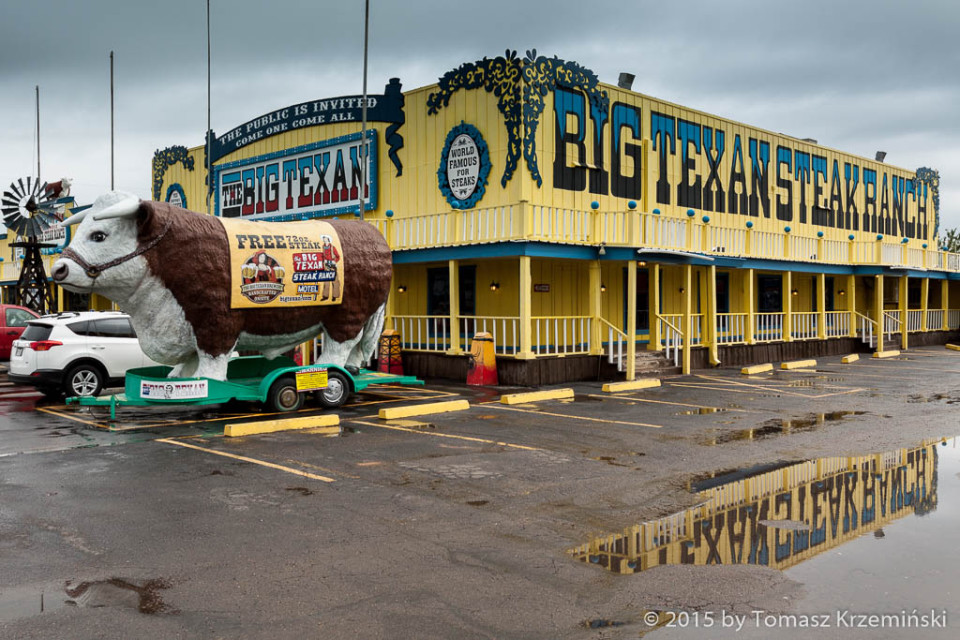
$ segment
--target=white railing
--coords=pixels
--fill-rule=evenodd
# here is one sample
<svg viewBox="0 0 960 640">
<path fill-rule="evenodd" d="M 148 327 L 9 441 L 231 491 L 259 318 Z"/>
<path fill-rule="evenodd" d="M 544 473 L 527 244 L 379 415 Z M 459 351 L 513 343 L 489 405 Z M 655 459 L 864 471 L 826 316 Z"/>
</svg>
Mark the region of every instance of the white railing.
<svg viewBox="0 0 960 640">
<path fill-rule="evenodd" d="M 746 230 L 742 229 L 709 226 L 708 247 L 709 251 L 714 253 L 735 256 L 740 256 L 745 254 Z"/>
<path fill-rule="evenodd" d="M 686 249 L 686 220 L 679 219 L 653 214 L 643 214 L 644 242 L 646 246 L 675 249 Z"/>
<path fill-rule="evenodd" d="M 859 264 L 873 264 L 876 260 L 876 244 L 872 242 L 857 241 L 853 243 L 853 262 Z"/>
<path fill-rule="evenodd" d="M 625 353 L 627 334 L 602 317 L 598 319 L 601 324 L 601 331 L 604 326 L 607 328 L 607 339 L 606 350 L 608 363 L 612 364 L 616 364 L 619 371 L 625 371 L 625 366 L 624 357 Z"/>
<path fill-rule="evenodd" d="M 841 241 L 831 240 L 823 240 L 823 256 L 820 256 L 821 261 L 832 263 L 847 263 L 848 259 L 848 244 Z"/>
<path fill-rule="evenodd" d="M 902 323 L 900 311 L 883 311 L 884 321 L 884 333 L 888 339 L 892 339 L 892 334 L 900 332 Z"/>
<path fill-rule="evenodd" d="M 673 360 L 675 366 L 680 366 L 682 358 L 683 334 L 680 327 L 683 315 L 672 315 L 658 316 L 657 320 L 663 346 L 666 357 Z"/>
<path fill-rule="evenodd" d="M 952 272 L 956 272 L 960 271 L 960 254 L 956 253 L 948 253 L 950 254 L 945 254 L 946 258 L 946 266 L 947 270 Z"/>
<path fill-rule="evenodd" d="M 814 339 L 818 338 L 818 330 L 817 328 L 818 312 L 791 312 L 791 336 L 795 339 L 799 340 Z"/>
<path fill-rule="evenodd" d="M 849 335 L 850 331 L 850 311 L 833 311 L 831 312 L 826 312 L 826 326 L 825 328 L 827 337 L 844 337 Z"/>
<path fill-rule="evenodd" d="M 948 314 L 948 329 L 955 329 L 960 328 L 960 310 L 949 310 L 947 316 Z"/>
<path fill-rule="evenodd" d="M 498 242 L 508 239 L 516 239 L 522 237 L 522 231 L 519 218 L 513 206 L 503 206 L 468 210 L 459 213 L 461 222 L 457 236 L 460 243 L 483 243 Z"/>
<path fill-rule="evenodd" d="M 591 349 L 590 341 L 592 316 L 546 316 L 546 317 L 532 317 L 533 350 L 536 355 L 562 355 L 584 353 L 589 353 Z"/>
<path fill-rule="evenodd" d="M 946 311 L 942 309 L 937 310 L 929 309 L 927 311 L 927 321 L 926 326 L 928 331 L 937 331 L 942 330 Z"/>
<path fill-rule="evenodd" d="M 394 248 L 409 248 L 452 244 L 452 233 L 455 217 L 443 214 L 432 214 L 391 219 Z"/>
<path fill-rule="evenodd" d="M 549 241 L 560 241 L 570 244 L 586 244 L 591 242 L 593 216 L 590 211 L 572 210 L 541 206 L 533 206 L 532 235 L 537 238 Z"/>
<path fill-rule="evenodd" d="M 913 267 L 920 268 L 924 268 L 924 258 L 925 250 L 914 248 L 907 248 L 907 265 Z"/>
<path fill-rule="evenodd" d="M 923 315 L 923 310 L 909 310 L 907 313 L 907 332 L 917 332 L 921 331 Z"/>
<path fill-rule="evenodd" d="M 767 257 L 773 259 L 782 259 L 784 255 L 784 234 L 764 231 L 755 231 L 753 234 L 753 242 L 752 251 L 753 255 L 761 257 Z"/>
<path fill-rule="evenodd" d="M 400 333 L 402 349 L 414 351 L 445 352 L 451 348 L 452 342 L 449 327 L 449 316 L 393 316 L 391 320 L 394 329 Z"/>
<path fill-rule="evenodd" d="M 888 264 L 899 265 L 902 261 L 902 250 L 899 244 L 893 245 L 895 244 L 882 243 L 881 260 L 883 264 Z"/>
<path fill-rule="evenodd" d="M 874 332 L 875 321 L 868 317 L 860 313 L 854 312 L 856 317 L 859 322 L 859 328 L 858 332 L 863 343 L 868 344 L 870 348 L 874 348 L 876 343 L 875 341 Z"/>
<path fill-rule="evenodd" d="M 718 344 L 742 344 L 747 342 L 746 327 L 747 313 L 717 313 L 717 340 Z"/>
<path fill-rule="evenodd" d="M 632 211 L 629 212 L 618 211 L 614 212 L 606 212 L 599 214 L 600 218 L 600 235 L 599 242 L 605 244 L 630 244 L 633 240 L 630 233 L 630 226 L 633 221 L 637 219 L 638 214 Z"/>
<path fill-rule="evenodd" d="M 779 341 L 783 340 L 783 313 L 760 313 L 755 315 L 755 341 L 760 342 L 766 342 Z"/>
<path fill-rule="evenodd" d="M 814 261 L 818 260 L 818 242 L 816 238 L 812 238 L 794 235 L 790 235 L 791 254 L 791 258 L 795 260 L 804 261 Z"/>
<path fill-rule="evenodd" d="M 496 355 L 515 355 L 519 350 L 519 337 L 519 317 L 478 316 L 459 316 L 460 334 L 459 339 L 464 342 L 458 344 L 464 351 L 468 351 L 470 347 L 470 339 L 478 333 L 483 332 L 489 333 L 493 336 Z"/>
</svg>

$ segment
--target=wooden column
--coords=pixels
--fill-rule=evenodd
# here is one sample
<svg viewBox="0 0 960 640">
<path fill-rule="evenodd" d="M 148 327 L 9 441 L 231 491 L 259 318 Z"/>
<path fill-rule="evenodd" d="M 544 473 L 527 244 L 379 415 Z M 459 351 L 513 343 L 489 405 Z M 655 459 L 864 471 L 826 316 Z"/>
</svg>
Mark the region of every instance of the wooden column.
<svg viewBox="0 0 960 640">
<path fill-rule="evenodd" d="M 717 367 L 720 363 L 718 352 L 717 301 L 716 276 L 716 266 L 711 264 L 708 269 L 707 300 L 707 312 L 704 321 L 707 326 L 705 327 L 709 346 L 709 356 L 710 364 Z"/>
<path fill-rule="evenodd" d="M 650 304 L 650 310 L 649 331 L 650 339 L 648 344 L 648 348 L 658 352 L 661 348 L 661 339 L 659 317 L 661 312 L 660 305 L 660 280 L 661 266 L 657 263 L 650 263 L 649 276 L 650 280 L 648 289 L 651 297 Z"/>
<path fill-rule="evenodd" d="M 753 268 L 745 270 L 746 281 L 744 289 L 747 304 L 746 309 L 747 316 L 746 321 L 746 331 L 745 340 L 748 345 L 755 344 L 755 273 Z"/>
<path fill-rule="evenodd" d="M 945 331 L 949 330 L 949 315 L 950 311 L 949 294 L 949 280 L 943 279 L 941 282 L 941 306 L 944 310 L 941 330 Z"/>
<path fill-rule="evenodd" d="M 783 290 L 782 294 L 783 302 L 783 340 L 789 342 L 793 341 L 792 332 L 792 272 L 786 271 L 783 276 Z"/>
<path fill-rule="evenodd" d="M 692 264 L 685 264 L 683 267 L 684 281 L 684 307 L 683 344 L 682 373 L 686 375 L 691 372 L 691 355 L 693 330 L 692 315 Z"/>
<path fill-rule="evenodd" d="M 847 299 L 846 309 L 849 313 L 849 332 L 850 337 L 857 337 L 857 326 L 858 320 L 855 314 L 857 310 L 856 305 L 856 276 L 850 273 L 847 277 L 846 295 Z"/>
<path fill-rule="evenodd" d="M 905 275 L 899 279 L 898 286 L 898 298 L 901 322 L 901 350 L 908 350 L 908 335 L 907 318 L 909 309 L 908 302 L 908 277 Z"/>
<path fill-rule="evenodd" d="M 519 296 L 520 350 L 517 354 L 517 359 L 533 359 L 535 355 L 532 349 L 532 273 L 530 256 L 519 256 Z"/>
<path fill-rule="evenodd" d="M 877 346 L 877 351 L 883 351 L 885 338 L 884 327 L 885 329 L 884 308 L 883 300 L 884 298 L 884 277 L 881 273 L 875 276 L 873 316 L 877 323 L 876 328 L 878 337 Z"/>
<path fill-rule="evenodd" d="M 602 281 L 601 264 L 599 260 L 590 261 L 588 268 L 588 313 L 591 317 L 590 342 L 590 355 L 599 355 L 603 353 L 602 339 L 603 333 L 600 319 L 602 315 L 602 294 L 601 289 Z"/>
<path fill-rule="evenodd" d="M 818 339 L 823 340 L 827 339 L 826 324 L 826 276 L 822 271 L 817 278 L 817 311 L 818 315 L 817 324 L 817 329 Z"/>
<path fill-rule="evenodd" d="M 631 381 L 635 379 L 636 375 L 636 304 L 637 269 L 636 259 L 626 261 L 627 283 L 627 293 L 626 302 L 627 308 L 625 333 L 627 334 L 626 367 L 626 380 Z"/>
<path fill-rule="evenodd" d="M 460 313 L 459 308 L 460 289 L 459 284 L 459 260 L 448 260 L 449 286 L 449 317 L 450 347 L 446 354 L 453 355 L 460 355 L 463 351 L 459 327 L 459 317 Z M 472 336 L 465 336 L 468 343 Z"/>
<path fill-rule="evenodd" d="M 922 278 L 921 283 L 921 331 L 924 332 L 928 331 L 928 320 L 927 316 L 929 307 L 929 290 L 930 278 Z"/>
</svg>

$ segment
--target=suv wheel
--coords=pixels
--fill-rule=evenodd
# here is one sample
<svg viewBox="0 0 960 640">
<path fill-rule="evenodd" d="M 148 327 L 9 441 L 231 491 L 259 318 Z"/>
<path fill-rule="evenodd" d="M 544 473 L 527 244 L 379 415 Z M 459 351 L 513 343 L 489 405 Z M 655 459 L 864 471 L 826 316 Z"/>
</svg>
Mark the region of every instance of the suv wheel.
<svg viewBox="0 0 960 640">
<path fill-rule="evenodd" d="M 68 397 L 75 396 L 93 396 L 98 394 L 103 386 L 103 375 L 98 368 L 93 365 L 87 364 L 81 364 L 70 369 L 65 379 L 64 386 L 65 393 Z"/>
</svg>

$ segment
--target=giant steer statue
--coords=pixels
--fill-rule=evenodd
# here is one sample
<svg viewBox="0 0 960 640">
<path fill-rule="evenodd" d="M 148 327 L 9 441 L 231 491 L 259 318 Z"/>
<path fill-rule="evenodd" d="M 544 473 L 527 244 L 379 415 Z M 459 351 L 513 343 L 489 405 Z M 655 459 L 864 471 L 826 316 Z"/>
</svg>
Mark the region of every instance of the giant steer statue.
<svg viewBox="0 0 960 640">
<path fill-rule="evenodd" d="M 392 272 L 391 250 L 378 230 L 366 222 L 337 220 L 290 223 L 243 222 L 234 223 L 160 202 L 144 201 L 129 193 L 111 192 L 99 197 L 92 207 L 65 220 L 64 225 L 75 225 L 70 243 L 52 269 L 53 281 L 72 292 L 102 294 L 129 314 L 144 352 L 153 360 L 173 366 L 170 377 L 204 377 L 224 381 L 232 350 L 258 350 L 270 359 L 324 332 L 324 361 L 352 369 L 360 367 L 372 355 L 381 331 Z"/>
</svg>

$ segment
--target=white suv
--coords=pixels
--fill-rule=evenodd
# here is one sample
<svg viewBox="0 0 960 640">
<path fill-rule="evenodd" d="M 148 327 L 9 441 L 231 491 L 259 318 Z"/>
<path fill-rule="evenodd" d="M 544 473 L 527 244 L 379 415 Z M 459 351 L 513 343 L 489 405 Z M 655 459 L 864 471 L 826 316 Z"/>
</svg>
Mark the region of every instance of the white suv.
<svg viewBox="0 0 960 640">
<path fill-rule="evenodd" d="M 48 315 L 29 322 L 21 337 L 13 343 L 8 377 L 11 382 L 32 385 L 46 395 L 53 397 L 61 395 L 76 396 L 97 395 L 104 387 L 122 386 L 125 373 L 128 369 L 158 364 L 143 354 L 128 315 L 118 312 L 67 312 L 55 315 Z"/>
</svg>

